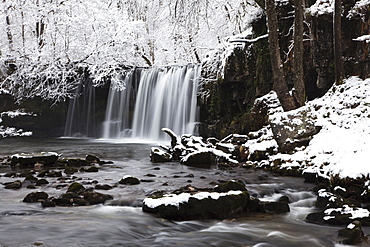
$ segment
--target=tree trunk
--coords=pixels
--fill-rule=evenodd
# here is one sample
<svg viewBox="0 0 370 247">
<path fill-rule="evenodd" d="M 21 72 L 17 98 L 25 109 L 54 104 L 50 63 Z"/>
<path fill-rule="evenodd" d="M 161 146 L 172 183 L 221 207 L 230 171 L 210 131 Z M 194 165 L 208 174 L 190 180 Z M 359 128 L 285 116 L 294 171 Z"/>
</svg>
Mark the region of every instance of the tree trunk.
<svg viewBox="0 0 370 247">
<path fill-rule="evenodd" d="M 6 0 L 3 0 L 3 2 L 5 6 L 4 10 L 6 26 L 6 31 L 8 42 L 9 50 L 12 51 L 14 50 L 13 45 L 13 36 L 10 27 L 10 20 L 9 16 L 8 11 L 10 7 L 5 4 L 6 2 Z"/>
<path fill-rule="evenodd" d="M 304 106 L 306 98 L 306 93 L 304 81 L 303 57 L 304 55 L 303 37 L 304 27 L 304 0 L 294 0 L 295 11 L 294 26 L 294 40 L 293 61 L 294 79 L 295 97 L 299 106 Z"/>
<path fill-rule="evenodd" d="M 342 83 L 343 77 L 343 68 L 342 51 L 341 42 L 342 44 L 341 31 L 341 15 L 342 9 L 341 0 L 335 0 L 333 19 L 334 27 L 333 25 L 334 37 L 334 46 L 335 78 L 335 82 L 337 85 Z"/>
<path fill-rule="evenodd" d="M 266 0 L 265 6 L 266 6 L 267 23 L 270 57 L 273 75 L 273 88 L 276 92 L 282 105 L 285 110 L 291 110 L 297 108 L 296 102 L 293 96 L 290 95 L 287 83 L 286 83 L 283 69 L 283 65 L 280 54 L 280 49 L 278 33 L 278 25 L 276 12 L 275 1 L 273 0 Z"/>
</svg>

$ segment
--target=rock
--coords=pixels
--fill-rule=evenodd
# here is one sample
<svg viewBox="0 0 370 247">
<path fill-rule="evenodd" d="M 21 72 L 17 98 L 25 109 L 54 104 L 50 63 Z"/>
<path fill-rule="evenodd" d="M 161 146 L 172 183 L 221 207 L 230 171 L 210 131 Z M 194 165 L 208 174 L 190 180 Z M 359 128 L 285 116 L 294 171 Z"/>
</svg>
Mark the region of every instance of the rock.
<svg viewBox="0 0 370 247">
<path fill-rule="evenodd" d="M 88 168 L 84 171 L 87 172 L 98 172 L 99 170 L 100 169 L 94 166 L 93 166 Z"/>
<path fill-rule="evenodd" d="M 113 198 L 111 195 L 99 193 L 97 192 L 87 192 L 83 193 L 83 199 L 88 202 L 89 205 L 94 205 L 98 204 L 103 203 L 108 200 L 112 200 Z"/>
<path fill-rule="evenodd" d="M 64 173 L 69 174 L 70 175 L 75 173 L 78 172 L 78 169 L 74 167 L 66 167 L 64 171 Z"/>
<path fill-rule="evenodd" d="M 318 126 L 316 126 L 316 120 L 317 116 L 313 113 L 315 112 L 308 109 L 298 109 L 298 111 L 293 111 L 281 113 L 276 113 L 270 116 L 269 120 L 272 131 L 275 139 L 278 145 L 281 152 L 287 152 L 291 151 L 295 148 L 301 146 L 306 146 L 315 134 L 319 132 L 321 128 Z"/>
<path fill-rule="evenodd" d="M 70 167 L 77 167 L 86 166 L 90 164 L 87 160 L 83 159 L 67 159 L 60 161 Z"/>
<path fill-rule="evenodd" d="M 13 182 L 4 183 L 5 187 L 5 189 L 20 189 L 22 186 L 22 182 L 19 180 L 17 180 Z"/>
<path fill-rule="evenodd" d="M 50 183 L 45 179 L 40 179 L 36 181 L 35 185 L 38 186 L 48 184 Z"/>
<path fill-rule="evenodd" d="M 248 204 L 249 198 L 248 192 L 236 191 L 231 191 L 226 193 L 210 192 L 200 192 L 193 194 L 188 193 L 174 194 L 169 194 L 162 197 L 155 198 L 145 198 L 142 208 L 144 212 L 152 213 L 164 218 L 172 220 L 186 220 L 209 219 L 223 219 L 235 216 L 238 213 L 244 211 Z"/>
<path fill-rule="evenodd" d="M 69 187 L 67 191 L 68 192 L 78 193 L 78 192 L 86 190 L 85 189 L 85 187 L 81 184 L 77 182 L 73 182 L 75 183 L 72 183 Z"/>
<path fill-rule="evenodd" d="M 244 185 L 244 184 L 232 180 L 216 186 L 214 189 L 215 192 L 227 192 L 232 190 L 235 191 L 247 191 L 247 190 Z"/>
<path fill-rule="evenodd" d="M 42 207 L 45 207 L 43 208 L 48 207 L 55 207 L 56 205 L 57 204 L 53 201 L 49 200 L 45 200 L 41 202 Z"/>
<path fill-rule="evenodd" d="M 172 161 L 172 155 L 164 150 L 158 147 L 152 147 L 151 149 L 150 158 L 152 162 L 168 162 Z"/>
<path fill-rule="evenodd" d="M 19 154 L 16 154 L 11 157 L 11 164 L 10 164 L 12 167 L 17 166 L 22 166 L 20 167 L 29 166 L 33 166 L 37 163 L 40 163 L 45 165 L 49 165 L 54 164 L 58 160 L 59 154 L 52 152 L 42 152 L 40 153 L 31 153 L 27 154 L 23 153 Z"/>
<path fill-rule="evenodd" d="M 36 183 L 38 180 L 39 179 L 35 177 L 31 174 L 29 175 L 27 175 L 24 180 L 26 180 L 32 183 Z"/>
<path fill-rule="evenodd" d="M 87 155 L 85 159 L 87 161 L 90 163 L 95 163 L 100 164 L 101 161 L 100 160 L 97 156 L 93 155 Z"/>
<path fill-rule="evenodd" d="M 48 198 L 48 194 L 44 192 L 33 192 L 29 194 L 23 199 L 23 202 L 32 203 L 40 202 L 47 199 Z"/>
<path fill-rule="evenodd" d="M 130 176 L 126 176 L 122 178 L 119 182 L 119 184 L 132 185 L 140 184 L 140 180 L 138 178 Z"/>
<path fill-rule="evenodd" d="M 260 202 L 259 205 L 258 211 L 265 213 L 285 213 L 290 212 L 290 208 L 287 202 L 283 201 L 273 202 L 268 202 L 262 201 L 264 202 Z"/>
<path fill-rule="evenodd" d="M 100 190 L 108 190 L 113 189 L 113 187 L 107 184 L 102 185 L 98 184 L 95 186 L 95 189 Z"/>
<path fill-rule="evenodd" d="M 361 222 L 357 221 L 353 221 L 352 223 L 348 224 L 346 228 L 340 229 L 338 232 L 338 236 L 343 237 L 346 239 L 342 241 L 343 244 L 347 244 L 349 245 L 361 243 L 364 237 L 364 234 L 361 227 Z"/>
<path fill-rule="evenodd" d="M 212 154 L 211 153 L 207 151 L 203 152 L 201 151 L 197 151 L 199 152 L 194 152 L 182 159 L 181 158 L 181 163 L 185 164 L 186 165 L 193 165 L 191 166 L 198 165 L 211 165 L 213 162 Z"/>
</svg>

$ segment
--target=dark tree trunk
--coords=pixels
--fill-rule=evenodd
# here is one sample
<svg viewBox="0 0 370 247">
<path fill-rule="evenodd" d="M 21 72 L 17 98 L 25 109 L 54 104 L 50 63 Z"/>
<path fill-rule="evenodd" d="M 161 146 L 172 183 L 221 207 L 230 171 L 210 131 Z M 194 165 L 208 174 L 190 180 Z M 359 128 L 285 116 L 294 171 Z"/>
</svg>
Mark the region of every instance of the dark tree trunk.
<svg viewBox="0 0 370 247">
<path fill-rule="evenodd" d="M 305 104 L 306 97 L 306 93 L 304 79 L 303 59 L 304 53 L 303 38 L 304 26 L 304 0 L 294 0 L 295 11 L 294 26 L 294 48 L 293 52 L 294 56 L 293 61 L 294 79 L 295 97 L 300 107 Z"/>
<path fill-rule="evenodd" d="M 3 0 L 3 2 L 5 6 L 4 12 L 5 16 L 6 27 L 6 31 L 8 42 L 9 50 L 11 51 L 15 50 L 13 48 L 13 36 L 10 27 L 10 18 L 8 13 L 9 7 L 5 5 L 6 1 L 7 0 Z"/>
<path fill-rule="evenodd" d="M 341 15 L 342 9 L 341 0 L 335 0 L 335 2 L 333 18 L 334 28 L 333 26 L 334 36 L 334 50 L 335 70 L 335 82 L 337 85 L 342 83 L 343 77 L 343 66 L 342 53 L 342 49 L 341 42 L 342 44 L 341 29 Z"/>
<path fill-rule="evenodd" d="M 271 64 L 273 76 L 273 88 L 276 92 L 282 105 L 285 110 L 291 110 L 297 108 L 297 104 L 293 96 L 289 92 L 288 86 L 285 80 L 283 65 L 280 54 L 280 49 L 278 31 L 278 24 L 276 12 L 275 1 L 273 0 L 266 0 L 265 5 L 266 9 L 268 32 L 269 47 Z"/>
</svg>

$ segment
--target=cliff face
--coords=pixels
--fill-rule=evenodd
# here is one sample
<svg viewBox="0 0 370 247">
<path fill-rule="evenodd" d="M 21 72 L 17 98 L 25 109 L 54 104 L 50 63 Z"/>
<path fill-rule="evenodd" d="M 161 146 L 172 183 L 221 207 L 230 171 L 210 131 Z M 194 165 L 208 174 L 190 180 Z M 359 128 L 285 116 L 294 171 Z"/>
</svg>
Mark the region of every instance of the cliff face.
<svg viewBox="0 0 370 247">
<path fill-rule="evenodd" d="M 266 24 L 266 17 L 262 15 L 252 23 L 252 34 L 237 42 L 231 42 L 228 47 L 221 48 L 217 55 L 204 61 L 202 76 L 206 78 L 203 85 L 203 92 L 200 100 L 201 110 L 201 122 L 204 123 L 200 135 L 223 137 L 231 133 L 246 133 L 253 130 L 260 129 L 261 125 L 266 124 L 263 116 L 258 116 L 252 109 L 254 99 L 269 92 L 272 88 L 272 75 L 267 38 L 257 39 L 267 33 Z M 307 99 L 311 100 L 322 95 L 331 87 L 334 82 L 333 27 L 333 14 L 331 10 L 331 5 L 319 0 L 316 2 L 312 1 L 307 3 L 305 22 L 304 46 L 305 50 L 304 59 L 305 83 Z M 366 41 L 366 35 L 370 30 L 369 6 L 364 6 L 353 0 L 345 0 L 343 4 L 342 31 L 342 43 L 344 66 L 344 73 L 345 77 L 356 75 L 365 78 L 370 75 L 369 64 L 370 59 L 369 52 L 369 45 Z M 284 70 L 289 87 L 293 87 L 293 33 L 294 7 L 292 3 L 287 1 L 280 1 L 277 7 L 279 26 L 281 56 L 284 63 Z M 215 62 L 218 58 L 222 62 Z"/>
</svg>

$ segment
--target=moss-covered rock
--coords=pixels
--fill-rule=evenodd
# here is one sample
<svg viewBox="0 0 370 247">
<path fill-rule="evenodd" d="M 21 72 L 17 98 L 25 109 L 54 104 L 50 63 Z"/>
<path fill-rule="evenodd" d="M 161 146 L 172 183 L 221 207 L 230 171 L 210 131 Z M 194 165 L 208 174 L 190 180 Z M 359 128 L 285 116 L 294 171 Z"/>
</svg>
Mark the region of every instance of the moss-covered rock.
<svg viewBox="0 0 370 247">
<path fill-rule="evenodd" d="M 77 182 L 75 182 L 71 184 L 68 189 L 67 192 L 70 192 L 77 193 L 85 190 L 85 187 L 81 184 Z"/>
</svg>

